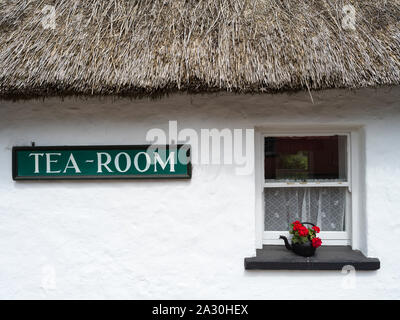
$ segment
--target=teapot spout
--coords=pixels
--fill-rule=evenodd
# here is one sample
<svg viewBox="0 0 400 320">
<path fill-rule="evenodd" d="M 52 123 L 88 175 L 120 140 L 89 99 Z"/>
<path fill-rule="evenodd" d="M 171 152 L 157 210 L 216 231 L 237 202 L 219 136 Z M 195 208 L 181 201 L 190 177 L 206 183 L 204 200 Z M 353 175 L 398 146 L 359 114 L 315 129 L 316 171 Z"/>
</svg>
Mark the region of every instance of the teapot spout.
<svg viewBox="0 0 400 320">
<path fill-rule="evenodd" d="M 286 249 L 291 250 L 292 250 L 291 244 L 290 246 L 288 239 L 287 238 L 287 237 L 281 235 L 280 238 L 281 239 L 283 239 L 284 240 Z"/>
</svg>

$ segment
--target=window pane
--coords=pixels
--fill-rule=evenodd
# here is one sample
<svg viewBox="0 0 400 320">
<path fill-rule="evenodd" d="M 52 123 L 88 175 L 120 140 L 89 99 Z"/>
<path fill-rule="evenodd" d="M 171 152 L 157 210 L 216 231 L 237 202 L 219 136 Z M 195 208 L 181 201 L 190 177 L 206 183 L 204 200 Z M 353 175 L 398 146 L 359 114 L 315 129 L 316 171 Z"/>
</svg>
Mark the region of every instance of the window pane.
<svg viewBox="0 0 400 320">
<path fill-rule="evenodd" d="M 347 181 L 347 136 L 320 136 L 298 137 L 269 137 L 265 138 L 265 152 L 264 169 L 266 182 L 293 181 Z"/>
<path fill-rule="evenodd" d="M 287 231 L 290 223 L 296 220 L 313 223 L 319 226 L 322 231 L 345 231 L 346 187 L 302 187 L 298 188 L 293 187 L 289 188 L 264 188 L 265 210 L 265 231 Z"/>
</svg>

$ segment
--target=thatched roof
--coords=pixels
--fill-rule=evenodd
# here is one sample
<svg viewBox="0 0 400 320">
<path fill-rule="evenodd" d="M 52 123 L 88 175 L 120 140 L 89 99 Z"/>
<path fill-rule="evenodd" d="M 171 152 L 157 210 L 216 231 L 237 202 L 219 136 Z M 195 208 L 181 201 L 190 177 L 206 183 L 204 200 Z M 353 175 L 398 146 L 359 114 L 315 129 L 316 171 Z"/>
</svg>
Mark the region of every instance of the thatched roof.
<svg viewBox="0 0 400 320">
<path fill-rule="evenodd" d="M 254 92 L 342 87 L 350 88 L 383 85 L 398 85 L 400 81 L 400 0 L 165 0 L 40 0 L 0 0 L 0 96 L 21 95 L 154 93 L 175 90 L 225 90 Z M 49 18 L 52 8 L 46 5 L 54 5 L 56 17 L 54 26 Z M 352 10 L 354 6 L 355 23 L 351 21 Z"/>
</svg>

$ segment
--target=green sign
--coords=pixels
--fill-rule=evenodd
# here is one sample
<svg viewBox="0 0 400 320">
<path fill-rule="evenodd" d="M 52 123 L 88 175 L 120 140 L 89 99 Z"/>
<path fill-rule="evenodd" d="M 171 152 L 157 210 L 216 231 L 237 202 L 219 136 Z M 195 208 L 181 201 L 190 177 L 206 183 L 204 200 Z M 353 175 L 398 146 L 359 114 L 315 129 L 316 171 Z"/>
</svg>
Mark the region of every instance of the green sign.
<svg viewBox="0 0 400 320">
<path fill-rule="evenodd" d="M 14 147 L 12 151 L 13 175 L 13 180 L 60 179 L 119 179 L 123 178 L 132 179 L 183 178 L 191 179 L 190 147 L 186 145 L 163 146 L 147 145 L 138 145 L 134 146 L 80 146 Z"/>
</svg>

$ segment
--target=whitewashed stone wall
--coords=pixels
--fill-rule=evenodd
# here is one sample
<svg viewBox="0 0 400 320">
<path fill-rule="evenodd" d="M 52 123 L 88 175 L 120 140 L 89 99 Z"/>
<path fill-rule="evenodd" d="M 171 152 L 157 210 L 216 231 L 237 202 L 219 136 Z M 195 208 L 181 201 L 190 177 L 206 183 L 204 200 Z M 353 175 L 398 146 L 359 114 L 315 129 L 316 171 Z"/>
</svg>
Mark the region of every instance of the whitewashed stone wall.
<svg viewBox="0 0 400 320">
<path fill-rule="evenodd" d="M 101 298 L 176 299 L 207 298 L 211 299 L 340 298 L 400 298 L 400 252 L 398 247 L 400 232 L 400 89 L 383 89 L 375 90 L 367 89 L 358 91 L 334 90 L 313 94 L 314 105 L 307 93 L 267 95 L 176 95 L 157 100 L 102 99 L 92 98 L 87 100 L 75 98 L 0 102 L 0 298 Z M 11 146 L 29 145 L 33 140 L 39 145 L 144 144 L 147 130 L 154 128 L 167 128 L 169 120 L 178 120 L 178 128 L 249 128 L 272 125 L 333 125 L 364 126 L 366 175 L 364 250 L 369 256 L 381 258 L 381 270 L 374 272 L 358 272 L 353 279 L 335 271 L 244 271 L 243 258 L 255 254 L 254 175 L 238 176 L 232 166 L 194 166 L 192 179 L 187 181 L 60 181 L 14 182 L 11 177 Z M 301 290 L 307 284 L 308 291 Z"/>
</svg>

